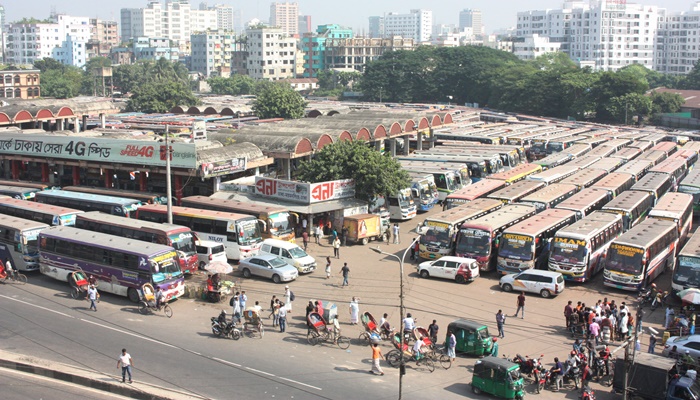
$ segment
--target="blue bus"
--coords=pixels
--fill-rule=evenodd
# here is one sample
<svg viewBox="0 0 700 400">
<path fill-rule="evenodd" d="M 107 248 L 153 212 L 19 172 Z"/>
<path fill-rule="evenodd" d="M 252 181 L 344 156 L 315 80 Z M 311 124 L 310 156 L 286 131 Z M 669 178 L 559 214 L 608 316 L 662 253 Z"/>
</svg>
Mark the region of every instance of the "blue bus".
<svg viewBox="0 0 700 400">
<path fill-rule="evenodd" d="M 148 283 L 161 288 L 167 300 L 175 299 L 183 295 L 185 290 L 184 277 L 180 269 L 177 252 L 169 246 L 152 243 L 64 226 L 45 228 L 39 235 L 40 273 L 61 281 L 68 281 L 72 272 L 82 269 L 86 274 L 95 276 L 98 281 L 98 287 L 100 291 L 128 297 L 131 302 L 139 302 L 139 291 L 144 283 Z"/>
<path fill-rule="evenodd" d="M 37 202 L 86 211 L 100 211 L 107 214 L 117 215 L 127 217 L 134 216 L 134 213 L 141 204 L 139 200 L 128 198 L 101 195 L 66 191 L 60 190 L 47 190 L 35 193 L 35 198 Z"/>
</svg>

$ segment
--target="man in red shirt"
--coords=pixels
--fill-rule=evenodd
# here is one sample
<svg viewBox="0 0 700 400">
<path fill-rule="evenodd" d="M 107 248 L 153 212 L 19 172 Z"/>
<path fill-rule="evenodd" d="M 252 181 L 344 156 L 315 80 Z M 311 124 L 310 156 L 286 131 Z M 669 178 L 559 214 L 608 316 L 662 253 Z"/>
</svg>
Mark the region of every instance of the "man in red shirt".
<svg viewBox="0 0 700 400">
<path fill-rule="evenodd" d="M 515 314 L 514 317 L 517 317 L 520 311 L 522 310 L 522 315 L 521 319 L 524 319 L 524 313 L 525 299 L 525 295 L 524 291 L 518 296 L 517 301 L 517 309 Z"/>
</svg>

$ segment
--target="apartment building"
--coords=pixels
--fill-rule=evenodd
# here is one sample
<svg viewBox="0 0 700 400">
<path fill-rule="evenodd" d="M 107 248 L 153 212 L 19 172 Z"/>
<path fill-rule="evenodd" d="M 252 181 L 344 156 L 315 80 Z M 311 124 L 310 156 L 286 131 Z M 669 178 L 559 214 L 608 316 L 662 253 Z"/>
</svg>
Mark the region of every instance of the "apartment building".
<svg viewBox="0 0 700 400">
<path fill-rule="evenodd" d="M 246 30 L 246 41 L 243 50 L 233 52 L 233 69 L 237 72 L 243 72 L 255 79 L 276 80 L 295 78 L 295 71 L 297 39 L 289 36 L 280 28 L 253 27 Z"/>
<path fill-rule="evenodd" d="M 40 70 L 6 70 L 0 71 L 0 98 L 11 98 L 32 99 L 40 97 Z"/>
<path fill-rule="evenodd" d="M 550 42 L 549 37 L 543 37 L 536 34 L 524 38 L 523 41 L 520 41 L 513 43 L 512 52 L 519 58 L 525 60 L 532 60 L 544 54 L 560 51 L 561 46 L 561 42 Z"/>
<path fill-rule="evenodd" d="M 315 34 L 310 33 L 301 38 L 301 48 L 304 53 L 303 60 L 303 78 L 313 78 L 317 77 L 319 71 L 326 69 L 325 61 L 326 43 L 329 39 L 336 39 L 353 38 L 353 33 L 352 29 L 333 24 L 318 26 Z"/>
<path fill-rule="evenodd" d="M 306 34 L 311 33 L 313 33 L 312 22 L 311 16 L 309 15 L 302 15 L 298 16 L 298 33 L 301 37 Z"/>
<path fill-rule="evenodd" d="M 325 43 L 326 50 L 325 51 L 324 62 L 325 68 L 344 69 L 351 68 L 360 72 L 364 72 L 365 65 L 369 62 L 377 59 L 387 51 L 406 50 L 414 50 L 417 44 L 412 38 L 393 37 L 391 38 L 364 38 L 328 39 Z"/>
<path fill-rule="evenodd" d="M 272 2 L 270 8 L 270 14 L 269 23 L 271 27 L 276 27 L 281 28 L 282 32 L 289 36 L 299 36 L 299 10 L 298 3 L 294 2 Z"/>
<path fill-rule="evenodd" d="M 4 62 L 5 58 L 6 39 L 5 24 L 6 23 L 5 16 L 5 9 L 3 5 L 0 5 L 0 62 Z"/>
<path fill-rule="evenodd" d="M 212 76 L 227 76 L 230 72 L 235 35 L 232 31 L 217 30 L 211 31 L 195 33 L 191 35 L 191 52 L 189 69 L 200 73 L 207 77 Z"/>
<path fill-rule="evenodd" d="M 98 56 L 108 57 L 110 52 L 113 47 L 117 47 L 120 44 L 118 31 L 118 25 L 116 21 L 107 21 L 94 18 L 89 19 L 90 29 L 90 38 L 87 44 L 87 53 L 88 59 Z"/>
<path fill-rule="evenodd" d="M 690 72 L 700 57 L 700 1 L 696 1 L 691 10 L 680 12 L 669 12 L 661 9 L 656 39 L 656 51 L 654 59 L 654 69 L 659 72 L 676 75 L 686 74 Z"/>
<path fill-rule="evenodd" d="M 386 37 L 399 36 L 412 39 L 417 43 L 429 41 L 432 33 L 433 21 L 432 11 L 421 9 L 412 9 L 408 14 L 390 13 L 384 17 L 384 34 Z"/>
<path fill-rule="evenodd" d="M 459 14 L 459 29 L 463 30 L 466 28 L 471 28 L 474 35 L 481 35 L 484 33 L 483 30 L 482 15 L 481 10 L 473 9 L 463 9 Z"/>
<path fill-rule="evenodd" d="M 90 31 L 89 17 L 74 17 L 66 15 L 51 15 L 49 22 L 27 23 L 13 23 L 7 25 L 6 52 L 6 63 L 16 65 L 32 65 L 36 60 L 53 57 L 66 64 L 81 67 L 86 63 L 86 46 L 90 38 Z"/>
<path fill-rule="evenodd" d="M 370 38 L 382 38 L 385 36 L 385 32 L 384 17 L 380 16 L 369 16 L 369 28 L 368 33 Z"/>
<path fill-rule="evenodd" d="M 139 37 L 132 39 L 130 47 L 118 47 L 112 48 L 109 56 L 114 64 L 132 64 L 138 61 L 143 60 L 156 61 L 162 58 L 172 61 L 178 61 L 180 56 L 179 47 L 170 45 L 171 40 L 167 38 L 159 38 Z"/>
</svg>

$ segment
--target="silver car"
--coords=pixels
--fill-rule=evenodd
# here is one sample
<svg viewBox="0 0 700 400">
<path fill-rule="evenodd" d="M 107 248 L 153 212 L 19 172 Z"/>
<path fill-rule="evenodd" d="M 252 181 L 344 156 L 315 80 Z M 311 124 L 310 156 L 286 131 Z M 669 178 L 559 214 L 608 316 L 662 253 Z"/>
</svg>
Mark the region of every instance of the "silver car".
<svg viewBox="0 0 700 400">
<path fill-rule="evenodd" d="M 262 254 L 245 259 L 241 259 L 237 269 L 242 273 L 244 277 L 249 278 L 253 275 L 271 279 L 274 283 L 286 282 L 294 280 L 298 277 L 298 270 L 294 267 L 290 265 L 280 258 L 274 255 Z"/>
<path fill-rule="evenodd" d="M 673 336 L 668 339 L 662 352 L 662 356 L 670 357 L 670 352 L 673 346 L 677 346 L 677 357 L 683 357 L 687 350 L 694 359 L 700 358 L 700 335 L 683 336 Z"/>
</svg>

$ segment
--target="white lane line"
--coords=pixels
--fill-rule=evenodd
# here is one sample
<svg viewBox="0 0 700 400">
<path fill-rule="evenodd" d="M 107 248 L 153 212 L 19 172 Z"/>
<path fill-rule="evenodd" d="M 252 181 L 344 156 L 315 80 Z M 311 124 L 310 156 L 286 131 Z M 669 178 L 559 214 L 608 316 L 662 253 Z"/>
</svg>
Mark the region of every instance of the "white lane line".
<svg viewBox="0 0 700 400">
<path fill-rule="evenodd" d="M 241 365 L 221 359 L 214 357 L 213 358 L 214 360 L 227 364 L 237 367 L 241 367 Z"/>
<path fill-rule="evenodd" d="M 300 382 L 286 378 L 282 377 L 280 377 L 278 378 L 292 383 L 315 389 L 321 391 L 322 389 L 322 388 L 317 387 Z"/>
<path fill-rule="evenodd" d="M 251 371 L 255 372 L 269 376 L 275 377 L 274 376 L 276 375 L 263 371 L 262 371 L 248 367 L 244 367 L 247 369 Z"/>
<path fill-rule="evenodd" d="M 156 340 L 152 339 L 139 335 L 134 334 L 123 330 L 118 329 L 101 324 L 97 323 L 81 318 L 80 320 L 84 322 L 99 326 L 103 328 L 108 329 L 127 335 L 133 336 L 143 340 L 149 341 L 155 343 L 172 348 L 178 348 L 178 347 Z"/>
<path fill-rule="evenodd" d="M 0 297 L 4 298 L 21 303 L 27 305 L 41 309 L 47 311 L 61 315 L 70 318 L 76 318 L 72 316 L 64 313 L 63 313 L 44 307 L 27 302 L 15 299 L 11 297 L 0 295 Z"/>
</svg>

